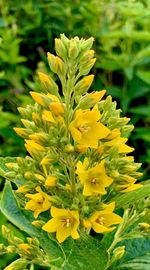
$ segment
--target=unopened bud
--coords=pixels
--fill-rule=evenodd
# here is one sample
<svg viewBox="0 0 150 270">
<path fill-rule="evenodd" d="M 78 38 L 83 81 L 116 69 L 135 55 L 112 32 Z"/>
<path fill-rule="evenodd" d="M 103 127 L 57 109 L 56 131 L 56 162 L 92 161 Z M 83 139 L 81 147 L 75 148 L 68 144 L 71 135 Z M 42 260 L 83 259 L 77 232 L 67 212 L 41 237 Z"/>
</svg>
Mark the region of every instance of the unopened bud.
<svg viewBox="0 0 150 270">
<path fill-rule="evenodd" d="M 22 258 L 18 259 L 10 264 L 10 265 L 3 269 L 6 270 L 20 270 L 25 269 L 28 263 L 27 260 L 26 260 Z"/>
<path fill-rule="evenodd" d="M 139 223 L 140 228 L 145 230 L 150 229 L 150 224 L 146 223 Z"/>
<path fill-rule="evenodd" d="M 15 177 L 16 176 L 16 172 L 12 171 L 5 173 L 5 177 L 7 178 L 11 178 L 10 179 Z"/>
<path fill-rule="evenodd" d="M 93 66 L 94 66 L 96 59 L 97 58 L 94 58 L 90 60 L 86 63 L 82 63 L 80 66 L 79 71 L 80 75 L 87 75 L 90 71 Z"/>
<path fill-rule="evenodd" d="M 118 248 L 114 249 L 112 259 L 112 261 L 118 260 L 122 258 L 125 252 L 125 246 L 119 246 L 121 247 L 116 247 Z"/>
<path fill-rule="evenodd" d="M 65 150 L 67 153 L 71 153 L 74 152 L 74 148 L 73 145 L 69 144 L 67 146 L 66 144 Z"/>
<path fill-rule="evenodd" d="M 38 75 L 41 82 L 44 87 L 47 91 L 48 92 L 52 93 L 50 94 L 58 95 L 58 87 L 57 85 L 51 77 L 41 72 L 38 72 Z"/>
<path fill-rule="evenodd" d="M 92 74 L 87 76 L 86 76 L 78 82 L 75 86 L 74 91 L 77 95 L 81 95 L 87 92 L 87 91 L 90 87 L 93 81 L 94 77 L 94 75 Z"/>
<path fill-rule="evenodd" d="M 62 58 L 66 58 L 67 56 L 67 51 L 64 44 L 63 43 L 61 39 L 55 38 L 55 49 L 58 56 Z"/>
<path fill-rule="evenodd" d="M 87 51 L 85 50 L 90 50 L 93 44 L 94 40 L 94 38 L 92 37 L 82 42 L 81 47 L 81 49 Z"/>
<path fill-rule="evenodd" d="M 69 58 L 74 59 L 76 59 L 79 53 L 79 49 L 76 42 L 74 41 L 76 40 L 71 40 L 69 46 L 68 54 Z"/>
<path fill-rule="evenodd" d="M 54 55 L 48 52 L 47 54 L 48 58 L 48 60 L 51 70 L 55 73 L 59 75 L 62 75 L 64 73 L 65 69 L 64 63 L 58 56 L 54 56 Z"/>
<path fill-rule="evenodd" d="M 12 245 L 11 247 L 11 245 L 6 248 L 6 249 L 8 253 L 12 253 L 16 252 L 16 250 L 15 246 Z"/>
</svg>

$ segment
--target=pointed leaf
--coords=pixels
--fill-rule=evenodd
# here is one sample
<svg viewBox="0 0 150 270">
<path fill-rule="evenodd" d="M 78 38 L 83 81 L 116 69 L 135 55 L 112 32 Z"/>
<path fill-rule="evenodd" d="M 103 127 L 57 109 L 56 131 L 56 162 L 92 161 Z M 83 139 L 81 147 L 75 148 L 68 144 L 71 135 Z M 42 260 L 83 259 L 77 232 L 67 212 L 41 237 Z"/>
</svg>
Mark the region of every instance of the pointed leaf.
<svg viewBox="0 0 150 270">
<path fill-rule="evenodd" d="M 120 196 L 118 196 L 112 199 L 116 202 L 116 209 L 121 208 L 125 208 L 130 204 L 132 204 L 141 199 L 146 197 L 150 195 L 150 184 L 146 185 L 144 185 L 144 186 L 136 190 L 132 191 L 131 191 Z"/>
</svg>

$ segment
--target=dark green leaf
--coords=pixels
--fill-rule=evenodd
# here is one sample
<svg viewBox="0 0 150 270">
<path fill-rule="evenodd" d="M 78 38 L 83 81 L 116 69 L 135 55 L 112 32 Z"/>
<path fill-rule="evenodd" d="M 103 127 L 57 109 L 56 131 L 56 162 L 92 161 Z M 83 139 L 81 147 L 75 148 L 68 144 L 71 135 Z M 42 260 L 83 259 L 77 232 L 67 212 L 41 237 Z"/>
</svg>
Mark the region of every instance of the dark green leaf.
<svg viewBox="0 0 150 270">
<path fill-rule="evenodd" d="M 122 207 L 124 208 L 128 206 L 130 204 L 132 204 L 141 199 L 146 197 L 150 195 L 150 184 L 148 185 L 146 185 L 136 190 L 134 190 L 120 196 L 118 196 L 115 198 L 112 199 L 116 202 L 116 209 L 122 208 Z"/>
</svg>

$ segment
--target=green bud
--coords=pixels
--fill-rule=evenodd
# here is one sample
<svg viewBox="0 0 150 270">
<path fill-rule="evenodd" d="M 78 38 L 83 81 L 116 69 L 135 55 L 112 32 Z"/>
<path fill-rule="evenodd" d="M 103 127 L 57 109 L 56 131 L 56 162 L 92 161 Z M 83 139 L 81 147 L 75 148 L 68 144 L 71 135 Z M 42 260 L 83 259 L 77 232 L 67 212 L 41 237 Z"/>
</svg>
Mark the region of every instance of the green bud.
<svg viewBox="0 0 150 270">
<path fill-rule="evenodd" d="M 61 40 L 64 45 L 66 48 L 67 50 L 70 42 L 70 40 L 63 34 L 59 35 L 61 36 Z"/>
<path fill-rule="evenodd" d="M 78 95 L 81 95 L 87 92 L 87 91 L 90 87 L 93 81 L 94 77 L 94 75 L 92 74 L 87 76 L 86 76 L 81 79 L 75 86 L 74 88 L 74 92 Z"/>
<path fill-rule="evenodd" d="M 32 121 L 27 120 L 25 119 L 21 119 L 22 122 L 24 126 L 28 129 L 35 129 L 35 127 L 36 127 L 34 122 Z"/>
<path fill-rule="evenodd" d="M 18 259 L 10 264 L 10 265 L 5 268 L 4 270 L 22 270 L 26 267 L 28 263 L 27 260 L 26 260 L 22 258 Z"/>
<path fill-rule="evenodd" d="M 96 59 L 97 58 L 94 58 L 92 59 L 88 62 L 85 64 L 80 65 L 79 69 L 79 73 L 82 77 L 82 75 L 87 75 L 90 71 L 93 66 L 94 66 Z"/>
<path fill-rule="evenodd" d="M 63 61 L 59 57 L 52 54 L 48 52 L 47 54 L 48 58 L 48 62 L 50 66 L 50 69 L 55 73 L 58 75 L 63 75 L 65 71 L 65 66 Z"/>
<path fill-rule="evenodd" d="M 122 258 L 125 252 L 125 246 L 119 246 L 121 247 L 117 247 L 117 248 L 113 250 L 113 254 L 112 259 L 113 262 Z"/>
<path fill-rule="evenodd" d="M 134 126 L 132 125 L 124 125 L 126 126 L 122 127 L 121 132 L 123 137 L 124 136 L 128 136 L 134 128 Z"/>
<path fill-rule="evenodd" d="M 12 253 L 16 252 L 16 250 L 15 246 L 11 245 L 7 247 L 6 250 L 8 253 Z"/>
<path fill-rule="evenodd" d="M 87 51 L 85 50 L 90 50 L 93 44 L 94 40 L 94 38 L 92 37 L 88 39 L 83 41 L 81 45 L 81 50 Z"/>
<path fill-rule="evenodd" d="M 55 50 L 58 56 L 64 59 L 67 57 L 67 51 L 64 44 L 63 43 L 61 39 L 55 38 Z"/>
<path fill-rule="evenodd" d="M 12 171 L 5 173 L 5 177 L 8 178 L 14 178 L 16 176 L 16 172 Z"/>
<path fill-rule="evenodd" d="M 79 49 L 76 42 L 73 40 L 71 40 L 69 46 L 68 54 L 69 58 L 74 59 L 76 59 L 79 53 Z"/>
</svg>

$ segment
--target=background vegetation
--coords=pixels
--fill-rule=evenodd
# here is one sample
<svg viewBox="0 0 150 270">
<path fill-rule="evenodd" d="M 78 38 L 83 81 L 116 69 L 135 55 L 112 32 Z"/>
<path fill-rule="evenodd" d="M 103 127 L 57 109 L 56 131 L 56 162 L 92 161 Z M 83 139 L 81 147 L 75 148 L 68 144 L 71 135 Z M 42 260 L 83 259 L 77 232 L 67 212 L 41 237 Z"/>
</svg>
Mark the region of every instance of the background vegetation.
<svg viewBox="0 0 150 270">
<path fill-rule="evenodd" d="M 150 172 L 150 82 L 150 0 L 129 0 L 125 1 L 117 0 L 76 0 L 72 1 L 68 0 L 63 1 L 61 0 L 0 0 L 0 78 L 0 156 L 11 156 L 24 155 L 25 151 L 22 140 L 13 132 L 13 126 L 20 126 L 20 119 L 18 115 L 17 107 L 25 105 L 32 102 L 28 94 L 29 90 L 38 88 L 37 71 L 49 72 L 46 56 L 47 51 L 53 52 L 54 48 L 54 38 L 63 33 L 70 38 L 76 36 L 87 38 L 91 36 L 95 38 L 94 48 L 96 52 L 97 61 L 93 71 L 95 74 L 95 81 L 91 90 L 96 90 L 107 89 L 107 94 L 111 94 L 118 103 L 118 107 L 122 108 L 123 114 L 132 118 L 132 122 L 136 127 L 130 139 L 130 145 L 135 146 L 135 161 L 143 163 L 142 169 L 144 174 L 143 179 L 147 179 Z M 8 258 L 4 259 L 0 263 L 0 269 L 3 269 L 7 262 Z M 4 219 L 1 218 L 4 224 Z"/>
</svg>

